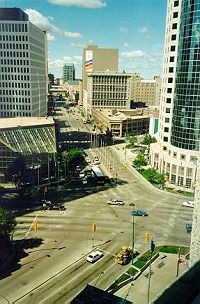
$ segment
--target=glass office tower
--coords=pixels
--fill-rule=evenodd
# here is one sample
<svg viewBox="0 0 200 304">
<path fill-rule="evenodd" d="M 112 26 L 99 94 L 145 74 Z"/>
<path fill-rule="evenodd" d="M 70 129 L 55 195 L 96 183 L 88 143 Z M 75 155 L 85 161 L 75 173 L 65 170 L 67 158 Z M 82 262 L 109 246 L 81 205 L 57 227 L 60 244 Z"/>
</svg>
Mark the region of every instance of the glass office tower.
<svg viewBox="0 0 200 304">
<path fill-rule="evenodd" d="M 200 84 L 199 80 L 200 66 L 200 54 L 199 50 L 200 36 L 200 0 L 168 0 L 166 26 L 165 43 L 163 63 L 162 86 L 161 95 L 159 125 L 159 130 L 157 143 L 151 145 L 150 152 L 150 164 L 160 172 L 165 174 L 169 184 L 184 190 L 187 189 L 192 191 L 194 190 L 196 175 L 196 159 L 198 155 L 200 135 Z"/>
</svg>

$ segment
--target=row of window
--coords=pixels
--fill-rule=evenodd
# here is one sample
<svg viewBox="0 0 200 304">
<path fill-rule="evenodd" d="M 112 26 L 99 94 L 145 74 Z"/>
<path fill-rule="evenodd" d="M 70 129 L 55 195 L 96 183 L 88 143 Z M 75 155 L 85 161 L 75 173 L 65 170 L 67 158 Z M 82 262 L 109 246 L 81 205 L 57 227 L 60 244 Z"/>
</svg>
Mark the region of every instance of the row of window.
<svg viewBox="0 0 200 304">
<path fill-rule="evenodd" d="M 16 98 L 14 97 L 7 97 L 9 96 L 4 97 L 0 96 L 0 101 L 2 105 L 5 101 L 6 105 L 8 103 L 30 103 L 30 97 L 22 97 L 20 96 Z"/>
<path fill-rule="evenodd" d="M 29 75 L 17 74 L 0 74 L 0 80 L 13 80 L 17 81 L 15 80 L 22 81 L 29 81 L 30 78 Z"/>
<path fill-rule="evenodd" d="M 0 72 L 3 73 L 24 73 L 22 74 L 26 73 L 29 73 L 30 71 L 29 67 L 11 67 L 1 66 L 0 68 Z"/>
<path fill-rule="evenodd" d="M 28 30 L 28 24 L 24 23 L 4 23 L 0 22 L 0 32 L 27 32 Z"/>
<path fill-rule="evenodd" d="M 14 117 L 18 116 L 23 117 L 31 117 L 31 113 L 27 112 L 14 112 L 4 111 L 0 111 L 0 117 L 5 117 L 3 118 L 8 117 Z"/>
<path fill-rule="evenodd" d="M 28 36 L 26 35 L 0 35 L 0 41 L 3 41 L 8 42 L 6 41 L 15 42 L 21 42 L 28 41 Z"/>
<path fill-rule="evenodd" d="M 27 52 L 9 51 L 0 51 L 0 57 L 16 57 L 14 58 L 19 57 L 28 57 L 29 55 L 29 53 Z"/>
<path fill-rule="evenodd" d="M 18 60 L 20 59 L 15 60 L 17 59 L 0 59 L 1 66 L 2 65 L 21 65 L 19 66 L 24 65 L 29 65 L 29 60 L 22 59 Z"/>
<path fill-rule="evenodd" d="M 26 104 L 22 104 L 21 106 L 21 104 L 17 105 L 19 104 L 14 105 L 16 104 L 9 104 L 11 105 L 7 104 L 6 105 L 4 104 L 0 104 L 0 109 L 3 110 L 3 109 L 6 110 L 6 109 L 9 110 L 31 110 L 31 106 Z"/>
<path fill-rule="evenodd" d="M 108 99 L 126 99 L 127 97 L 126 93 L 115 93 L 109 92 L 107 93 L 93 92 L 93 98 Z"/>
<path fill-rule="evenodd" d="M 0 88 L 16 88 L 14 89 L 19 88 L 23 88 L 25 89 L 30 88 L 30 83 L 28 82 L 0 82 Z"/>
<path fill-rule="evenodd" d="M 4 49 L 8 50 L 11 49 L 16 50 L 20 49 L 27 50 L 29 49 L 29 45 L 26 43 L 18 43 L 20 44 L 16 43 L 17 44 L 13 43 L 0 43 L 0 49 Z"/>
<path fill-rule="evenodd" d="M 126 107 L 126 101 L 117 101 L 112 103 L 108 101 L 101 101 L 93 100 L 92 103 L 93 106 L 106 107 Z"/>
<path fill-rule="evenodd" d="M 96 84 L 127 84 L 127 77 L 123 77 L 119 76 L 114 77 L 110 76 L 112 77 L 100 76 L 93 76 L 93 83 Z"/>
<path fill-rule="evenodd" d="M 1 90 L 0 88 L 0 93 L 1 97 L 2 95 L 13 96 L 13 95 L 17 96 L 15 95 L 20 96 L 18 95 L 26 96 L 30 96 L 30 90 L 20 90 L 22 91 L 18 90 L 9 90 L 5 89 Z"/>
</svg>

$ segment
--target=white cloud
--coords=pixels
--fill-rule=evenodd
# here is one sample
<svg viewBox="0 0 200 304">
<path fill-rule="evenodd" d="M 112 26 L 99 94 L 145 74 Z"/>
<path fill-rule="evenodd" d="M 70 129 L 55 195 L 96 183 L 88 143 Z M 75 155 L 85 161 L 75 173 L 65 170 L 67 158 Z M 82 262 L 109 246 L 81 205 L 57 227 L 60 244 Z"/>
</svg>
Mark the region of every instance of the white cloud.
<svg viewBox="0 0 200 304">
<path fill-rule="evenodd" d="M 120 27 L 119 30 L 121 32 L 128 32 L 128 28 L 124 27 Z"/>
<path fill-rule="evenodd" d="M 47 39 L 49 42 L 53 42 L 55 40 L 55 36 L 49 33 L 47 33 Z"/>
<path fill-rule="evenodd" d="M 125 48 L 129 46 L 129 43 L 124 43 L 123 46 Z"/>
<path fill-rule="evenodd" d="M 143 51 L 139 50 L 135 51 L 125 52 L 122 52 L 122 57 L 129 58 L 133 58 L 144 57 L 145 53 Z"/>
<path fill-rule="evenodd" d="M 44 30 L 48 32 L 49 35 L 46 37 L 51 40 L 48 41 L 54 41 L 52 32 L 53 33 L 58 33 L 66 38 L 80 38 L 82 34 L 78 33 L 74 33 L 66 30 L 63 30 L 59 28 L 53 24 L 52 23 L 53 18 L 49 16 L 47 17 L 44 16 L 39 12 L 33 9 L 26 9 L 25 13 L 26 12 L 28 14 L 30 22 L 34 24 L 39 28 L 44 31 Z"/>
<path fill-rule="evenodd" d="M 80 43 L 70 43 L 70 45 L 71 47 L 84 48 L 85 45 Z"/>
<path fill-rule="evenodd" d="M 69 38 L 81 38 L 82 37 L 80 33 L 65 31 L 63 33 L 64 37 Z"/>
<path fill-rule="evenodd" d="M 105 0 L 47 0 L 49 3 L 57 5 L 70 6 L 77 6 L 85 8 L 91 8 L 93 9 L 105 7 L 107 6 Z"/>
<path fill-rule="evenodd" d="M 82 56 L 75 55 L 73 56 L 65 56 L 61 59 L 49 60 L 48 65 L 49 65 L 49 69 L 52 68 L 56 69 L 59 68 L 59 69 L 64 67 L 63 66 L 67 63 L 69 63 L 73 62 L 75 64 L 79 64 L 82 60 Z"/>
<path fill-rule="evenodd" d="M 147 33 L 148 31 L 149 30 L 145 27 L 141 27 L 143 28 L 139 28 L 138 31 L 142 33 Z"/>
<path fill-rule="evenodd" d="M 147 35 L 145 36 L 147 39 L 151 39 L 153 37 L 151 35 Z"/>
</svg>

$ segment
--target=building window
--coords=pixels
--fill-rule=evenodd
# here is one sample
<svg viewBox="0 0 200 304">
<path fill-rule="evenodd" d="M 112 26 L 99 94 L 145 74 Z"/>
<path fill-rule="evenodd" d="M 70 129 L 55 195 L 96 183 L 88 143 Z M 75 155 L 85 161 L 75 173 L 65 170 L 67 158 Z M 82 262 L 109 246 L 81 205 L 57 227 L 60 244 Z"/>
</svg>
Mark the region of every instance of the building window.
<svg viewBox="0 0 200 304">
<path fill-rule="evenodd" d="M 174 2 L 174 7 L 177 7 L 179 5 L 179 1 L 177 0 L 175 1 Z"/>
<path fill-rule="evenodd" d="M 164 137 L 163 140 L 164 142 L 168 142 L 168 137 Z"/>
<path fill-rule="evenodd" d="M 170 51 L 175 51 L 176 47 L 173 45 L 172 47 L 171 45 Z"/>
<path fill-rule="evenodd" d="M 174 62 L 174 56 L 171 56 L 170 58 L 170 62 Z"/>
<path fill-rule="evenodd" d="M 173 14 L 173 18 L 177 18 L 178 16 L 178 12 L 174 12 Z"/>
<path fill-rule="evenodd" d="M 172 29 L 177 29 L 177 23 L 175 23 L 172 25 Z"/>
<path fill-rule="evenodd" d="M 167 151 L 167 147 L 165 146 L 163 146 L 163 150 L 166 151 Z"/>
<path fill-rule="evenodd" d="M 173 83 L 173 78 L 168 78 L 168 83 Z"/>
<path fill-rule="evenodd" d="M 167 98 L 166 101 L 166 103 L 171 104 L 171 98 Z"/>
<path fill-rule="evenodd" d="M 175 152 L 173 152 L 173 157 L 176 158 L 177 157 L 177 153 Z"/>
<path fill-rule="evenodd" d="M 172 88 L 168 88 L 167 91 L 167 93 L 172 93 Z"/>
<path fill-rule="evenodd" d="M 190 178 L 186 178 L 186 188 L 190 188 L 191 186 L 191 179 Z"/>
<path fill-rule="evenodd" d="M 173 41 L 176 40 L 176 34 L 173 34 L 171 37 L 172 42 Z"/>
<path fill-rule="evenodd" d="M 171 183 L 174 184 L 175 184 L 176 180 L 176 175 L 172 174 L 171 177 Z"/>
<path fill-rule="evenodd" d="M 181 160 L 185 160 L 186 156 L 186 155 L 181 154 L 180 158 Z"/>
<path fill-rule="evenodd" d="M 169 132 L 169 128 L 167 127 L 165 127 L 164 130 L 164 132 Z"/>
<path fill-rule="evenodd" d="M 169 67 L 169 73 L 173 73 L 174 69 L 173 67 Z"/>
<path fill-rule="evenodd" d="M 169 123 L 170 119 L 169 118 L 165 118 L 165 123 Z"/>
</svg>

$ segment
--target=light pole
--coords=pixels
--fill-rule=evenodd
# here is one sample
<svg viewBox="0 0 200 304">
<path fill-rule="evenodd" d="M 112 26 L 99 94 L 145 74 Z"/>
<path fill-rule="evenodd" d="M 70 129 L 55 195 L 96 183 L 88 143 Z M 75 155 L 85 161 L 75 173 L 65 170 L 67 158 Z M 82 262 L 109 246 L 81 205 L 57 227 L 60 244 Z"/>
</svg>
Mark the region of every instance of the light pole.
<svg viewBox="0 0 200 304">
<path fill-rule="evenodd" d="M 133 203 L 129 203 L 131 204 L 129 205 L 134 207 L 132 213 L 131 211 L 132 219 L 132 264 L 133 266 L 134 254 L 134 250 L 135 236 L 135 227 L 134 216 L 133 212 L 135 209 L 135 204 Z"/>
</svg>

